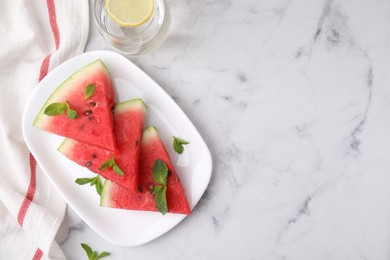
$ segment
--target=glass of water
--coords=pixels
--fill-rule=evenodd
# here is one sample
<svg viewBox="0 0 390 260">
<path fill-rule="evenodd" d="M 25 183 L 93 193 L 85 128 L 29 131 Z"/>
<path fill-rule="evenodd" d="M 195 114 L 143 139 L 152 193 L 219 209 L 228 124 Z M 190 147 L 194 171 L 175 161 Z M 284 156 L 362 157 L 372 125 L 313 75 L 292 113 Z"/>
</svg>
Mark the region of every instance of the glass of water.
<svg viewBox="0 0 390 260">
<path fill-rule="evenodd" d="M 95 0 L 94 7 L 94 14 L 96 23 L 99 31 L 114 50 L 123 54 L 128 55 L 144 54 L 154 50 L 161 45 L 166 38 L 168 34 L 171 21 L 169 8 L 165 0 L 154 0 L 154 10 L 152 16 L 144 23 L 138 26 L 124 27 L 121 26 L 111 19 L 106 10 L 105 4 L 105 0 Z"/>
</svg>

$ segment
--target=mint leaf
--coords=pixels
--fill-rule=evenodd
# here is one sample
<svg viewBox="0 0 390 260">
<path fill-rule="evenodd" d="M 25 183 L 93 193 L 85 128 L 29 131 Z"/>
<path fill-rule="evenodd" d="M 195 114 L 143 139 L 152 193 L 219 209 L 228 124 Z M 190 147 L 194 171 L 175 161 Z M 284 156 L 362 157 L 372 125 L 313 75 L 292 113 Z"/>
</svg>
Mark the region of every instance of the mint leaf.
<svg viewBox="0 0 390 260">
<path fill-rule="evenodd" d="M 97 251 L 93 251 L 90 246 L 86 245 L 88 244 L 81 243 L 82 248 L 84 249 L 87 254 L 88 259 L 91 260 L 97 260 L 104 257 L 109 256 L 110 254 L 109 252 L 103 251 L 103 252 L 99 254 Z"/>
<path fill-rule="evenodd" d="M 100 179 L 96 178 L 98 177 L 98 175 L 96 176 L 95 177 L 91 179 L 90 186 L 91 186 L 95 185 L 98 181 Z"/>
<path fill-rule="evenodd" d="M 89 245 L 82 243 L 81 244 L 82 248 L 84 249 L 87 255 L 89 260 L 91 260 L 93 256 L 93 253 L 91 247 Z"/>
<path fill-rule="evenodd" d="M 112 166 L 112 170 L 113 169 L 116 174 L 117 172 L 117 175 L 123 176 L 124 174 L 124 173 L 115 162 L 114 160 L 114 165 Z"/>
<path fill-rule="evenodd" d="M 173 147 L 176 152 L 180 154 L 182 154 L 184 150 L 183 144 L 184 145 L 189 144 L 189 142 L 174 136 L 173 137 Z"/>
<path fill-rule="evenodd" d="M 166 198 L 166 194 L 167 186 L 165 185 L 157 186 L 156 185 L 153 189 L 153 193 L 155 194 L 155 201 L 157 209 L 164 215 L 165 214 L 168 212 L 168 208 Z"/>
<path fill-rule="evenodd" d="M 113 166 L 113 160 L 114 162 L 113 158 L 111 158 L 107 160 L 100 166 L 99 170 L 106 170 L 108 168 Z"/>
<path fill-rule="evenodd" d="M 65 103 L 61 103 L 57 102 L 59 103 L 53 103 L 46 107 L 44 111 L 44 115 L 45 114 L 49 116 L 54 116 L 62 114 L 65 112 L 66 107 Z"/>
<path fill-rule="evenodd" d="M 110 253 L 105 251 L 104 251 L 98 255 L 97 259 L 99 259 L 110 255 Z"/>
<path fill-rule="evenodd" d="M 74 110 L 69 109 L 68 111 L 67 109 L 67 117 L 70 119 L 74 119 L 78 117 L 78 115 L 76 111 Z"/>
<path fill-rule="evenodd" d="M 154 164 L 152 170 L 152 174 L 153 178 L 158 184 L 162 185 L 166 185 L 167 178 L 168 174 L 168 168 L 164 162 L 163 160 L 157 159 Z"/>
<path fill-rule="evenodd" d="M 77 178 L 75 181 L 77 184 L 82 185 L 86 184 L 91 182 L 94 178 Z"/>
<path fill-rule="evenodd" d="M 95 85 L 93 84 L 89 84 L 89 86 L 88 84 L 84 90 L 84 99 L 87 99 L 91 97 L 94 93 L 95 89 Z"/>
<path fill-rule="evenodd" d="M 99 170 L 106 170 L 108 168 L 112 168 L 116 174 L 123 176 L 124 174 L 124 173 L 117 164 L 114 159 L 115 158 L 111 158 L 107 160 L 100 166 Z"/>
<path fill-rule="evenodd" d="M 68 103 L 66 101 L 65 105 L 66 103 L 66 113 L 68 118 L 70 119 L 74 119 L 78 117 L 78 115 L 76 111 L 71 109 Z"/>
<path fill-rule="evenodd" d="M 174 149 L 177 153 L 182 154 L 184 150 L 184 147 L 179 143 L 175 141 L 174 140 L 173 145 Z"/>
<path fill-rule="evenodd" d="M 74 182 L 80 185 L 84 185 L 88 183 L 90 183 L 90 186 L 95 186 L 96 191 L 101 197 L 101 194 L 103 187 L 101 180 L 99 175 L 94 176 L 96 177 L 90 178 L 77 178 Z"/>
<path fill-rule="evenodd" d="M 102 182 L 101 184 L 100 178 L 97 179 L 99 180 L 95 185 L 96 192 L 100 195 L 98 196 L 101 196 L 102 191 L 103 187 Z"/>
</svg>

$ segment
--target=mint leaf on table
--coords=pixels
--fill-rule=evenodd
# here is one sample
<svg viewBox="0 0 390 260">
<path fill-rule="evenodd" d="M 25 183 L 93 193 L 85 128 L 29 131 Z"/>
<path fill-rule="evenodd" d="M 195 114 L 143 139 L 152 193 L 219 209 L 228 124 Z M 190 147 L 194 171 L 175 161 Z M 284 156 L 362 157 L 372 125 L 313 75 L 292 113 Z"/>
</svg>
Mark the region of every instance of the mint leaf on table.
<svg viewBox="0 0 390 260">
<path fill-rule="evenodd" d="M 98 255 L 98 259 L 102 258 L 103 257 L 109 256 L 111 254 L 108 252 L 104 251 Z"/>
<path fill-rule="evenodd" d="M 67 117 L 71 119 L 74 119 L 78 117 L 78 115 L 76 111 L 70 108 L 69 104 L 66 102 L 56 102 L 51 104 L 45 108 L 44 113 L 45 114 L 49 116 L 54 116 L 63 114 L 66 110 Z"/>
<path fill-rule="evenodd" d="M 174 136 L 173 137 L 173 147 L 176 152 L 180 154 L 182 154 L 184 150 L 183 144 L 184 145 L 189 144 L 189 142 Z"/>
<path fill-rule="evenodd" d="M 107 160 L 100 166 L 99 170 L 106 170 L 108 168 L 112 168 L 117 175 L 123 176 L 124 174 L 124 173 L 120 168 L 115 161 L 113 157 Z"/>
<path fill-rule="evenodd" d="M 97 260 L 110 255 L 110 253 L 105 251 L 99 254 L 98 253 L 97 251 L 93 251 L 90 246 L 86 245 L 88 244 L 81 243 L 82 248 L 84 249 L 87 254 L 88 259 L 91 260 Z"/>
<path fill-rule="evenodd" d="M 84 185 L 88 183 L 91 185 L 89 186 L 95 186 L 96 191 L 101 197 L 101 194 L 103 187 L 101 180 L 99 175 L 94 176 L 96 177 L 90 178 L 77 178 L 74 182 L 80 185 Z"/>
<path fill-rule="evenodd" d="M 166 186 L 168 174 L 168 168 L 164 162 L 163 160 L 157 159 L 154 164 L 152 168 L 152 174 L 153 178 L 159 185 L 155 186 L 152 190 L 152 191 L 155 195 L 155 201 L 157 209 L 164 215 L 168 212 L 168 208 L 166 198 L 167 184 Z"/>
<path fill-rule="evenodd" d="M 154 179 L 158 184 L 162 185 L 166 185 L 167 178 L 168 174 L 168 168 L 164 162 L 162 160 L 158 159 L 157 159 L 154 164 L 152 170 L 152 175 Z"/>
<path fill-rule="evenodd" d="M 82 243 L 81 244 L 82 248 L 84 249 L 87 254 L 89 260 L 90 259 L 93 257 L 93 252 L 90 246 L 86 244 Z"/>
<path fill-rule="evenodd" d="M 87 99 L 91 97 L 94 93 L 95 89 L 95 85 L 93 84 L 89 84 L 89 86 L 88 84 L 84 90 L 84 99 Z"/>
</svg>

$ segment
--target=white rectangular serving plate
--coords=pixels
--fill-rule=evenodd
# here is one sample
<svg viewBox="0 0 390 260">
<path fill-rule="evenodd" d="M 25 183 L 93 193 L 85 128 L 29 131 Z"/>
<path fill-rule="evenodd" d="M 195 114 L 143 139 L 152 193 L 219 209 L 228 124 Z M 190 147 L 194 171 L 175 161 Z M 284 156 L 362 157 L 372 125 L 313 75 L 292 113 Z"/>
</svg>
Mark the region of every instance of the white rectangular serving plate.
<svg viewBox="0 0 390 260">
<path fill-rule="evenodd" d="M 128 59 L 112 51 L 94 51 L 82 54 L 67 61 L 57 67 L 51 72 L 38 84 L 25 107 L 22 121 L 23 135 L 29 149 L 51 182 L 69 205 L 88 225 L 104 238 L 113 244 L 123 246 L 134 246 L 146 243 L 160 236 L 170 230 L 186 217 L 186 215 L 168 213 L 164 216 L 158 212 L 135 211 L 100 207 L 99 202 L 100 198 L 93 187 L 88 185 L 80 186 L 74 182 L 76 178 L 85 177 L 93 177 L 95 174 L 69 160 L 56 150 L 64 138 L 41 130 L 33 126 L 34 119 L 52 92 L 65 80 L 80 68 L 98 59 L 102 60 L 109 70 L 119 102 L 135 98 L 142 98 L 148 106 L 147 118 L 145 126 L 152 125 L 156 126 L 176 168 L 190 206 L 192 210 L 206 189 L 210 180 L 212 171 L 212 162 L 211 155 L 204 141 L 192 123 L 185 114 L 167 93 L 154 81 Z M 185 148 L 183 154 L 179 155 L 173 150 L 172 141 L 172 136 L 177 136 L 190 142 Z"/>
</svg>

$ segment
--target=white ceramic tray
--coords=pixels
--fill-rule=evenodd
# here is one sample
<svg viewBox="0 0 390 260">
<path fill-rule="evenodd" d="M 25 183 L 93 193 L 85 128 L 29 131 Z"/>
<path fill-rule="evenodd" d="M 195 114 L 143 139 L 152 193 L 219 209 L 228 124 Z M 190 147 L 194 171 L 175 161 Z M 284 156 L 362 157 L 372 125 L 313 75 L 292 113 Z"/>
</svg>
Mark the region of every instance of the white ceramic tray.
<svg viewBox="0 0 390 260">
<path fill-rule="evenodd" d="M 206 189 L 211 177 L 212 167 L 212 161 L 210 153 L 202 138 L 186 115 L 165 91 L 141 70 L 126 58 L 114 52 L 108 51 L 95 51 L 85 53 L 65 62 L 56 68 L 40 82 L 31 96 L 24 110 L 22 127 L 25 140 L 30 150 L 51 182 L 76 213 L 95 231 L 111 243 L 122 246 L 135 246 L 151 241 L 170 230 L 186 217 L 185 215 L 168 213 L 164 216 L 158 212 L 134 211 L 99 207 L 99 197 L 94 188 L 87 185 L 81 186 L 74 183 L 75 178 L 96 176 L 85 168 L 77 165 L 69 160 L 56 150 L 64 138 L 41 130 L 33 126 L 33 121 L 50 94 L 68 77 L 83 66 L 92 62 L 97 59 L 101 59 L 109 69 L 119 102 L 135 98 L 143 98 L 149 107 L 146 125 L 156 125 L 176 168 L 191 208 L 195 206 Z M 180 155 L 174 152 L 172 145 L 172 136 L 178 136 L 191 142 L 185 148 L 184 153 Z"/>
</svg>

